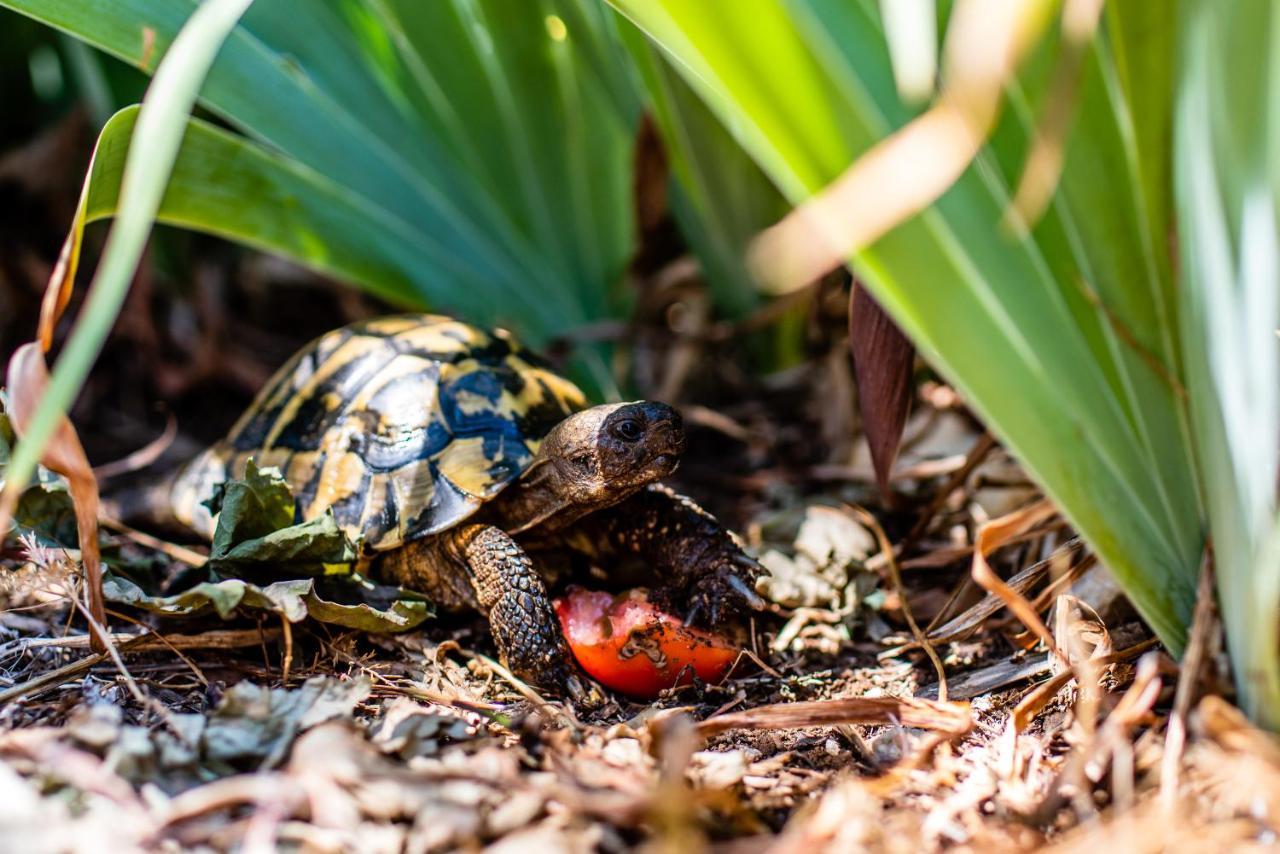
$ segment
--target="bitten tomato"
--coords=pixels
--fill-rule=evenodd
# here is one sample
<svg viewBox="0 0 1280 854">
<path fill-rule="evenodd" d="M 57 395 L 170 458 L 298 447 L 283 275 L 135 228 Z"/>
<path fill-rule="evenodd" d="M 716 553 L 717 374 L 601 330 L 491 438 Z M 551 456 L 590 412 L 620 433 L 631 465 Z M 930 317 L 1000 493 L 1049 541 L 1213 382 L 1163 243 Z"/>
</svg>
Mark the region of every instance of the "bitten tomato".
<svg viewBox="0 0 1280 854">
<path fill-rule="evenodd" d="M 603 685 L 637 699 L 651 699 L 664 689 L 691 682 L 694 673 L 703 681 L 712 682 L 722 678 L 736 658 L 739 651 L 726 640 L 710 633 L 687 627 L 680 619 L 659 610 L 649 602 L 644 591 L 635 590 L 619 595 L 570 587 L 563 598 L 556 600 L 555 608 L 571 650 L 584 670 Z"/>
</svg>

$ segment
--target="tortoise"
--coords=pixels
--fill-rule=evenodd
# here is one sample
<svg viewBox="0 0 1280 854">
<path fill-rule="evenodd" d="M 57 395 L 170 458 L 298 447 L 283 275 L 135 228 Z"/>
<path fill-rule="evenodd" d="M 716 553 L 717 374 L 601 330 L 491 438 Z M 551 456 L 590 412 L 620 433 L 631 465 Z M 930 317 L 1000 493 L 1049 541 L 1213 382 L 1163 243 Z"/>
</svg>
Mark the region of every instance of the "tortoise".
<svg viewBox="0 0 1280 854">
<path fill-rule="evenodd" d="M 278 468 L 295 493 L 297 517 L 306 520 L 331 510 L 337 522 L 367 554 L 375 576 L 425 594 L 444 610 L 476 609 L 486 614 L 501 657 L 514 674 L 543 689 L 582 698 L 586 690 L 554 615 L 547 588 L 568 554 L 598 566 L 638 560 L 656 577 L 654 600 L 698 623 L 724 625 L 744 608 L 762 606 L 753 586 L 761 570 L 729 531 L 691 500 L 658 483 L 674 471 L 687 444 L 680 414 L 665 403 L 644 401 L 587 406 L 585 395 L 501 330 L 488 332 L 443 315 L 407 314 L 359 322 L 326 334 L 302 348 L 271 378 L 227 436 L 182 467 L 167 488 L 168 509 L 179 522 L 211 538 L 215 521 L 203 504 L 220 482 L 243 475 L 248 461 Z"/>
</svg>

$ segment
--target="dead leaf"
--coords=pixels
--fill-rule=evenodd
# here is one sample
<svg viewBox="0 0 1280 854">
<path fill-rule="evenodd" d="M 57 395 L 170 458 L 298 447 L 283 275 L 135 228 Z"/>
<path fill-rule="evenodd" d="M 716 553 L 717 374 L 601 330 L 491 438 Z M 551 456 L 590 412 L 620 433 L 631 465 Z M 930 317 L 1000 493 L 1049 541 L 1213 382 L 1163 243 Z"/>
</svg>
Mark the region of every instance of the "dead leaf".
<svg viewBox="0 0 1280 854">
<path fill-rule="evenodd" d="M 369 696 L 371 685 L 367 678 L 340 680 L 324 677 L 312 677 L 299 689 L 269 688 L 242 681 L 231 688 L 208 721 L 204 734 L 203 743 L 206 759 L 240 763 L 245 760 L 261 760 L 260 768 L 271 768 L 283 760 L 298 733 L 325 722 L 350 717 L 356 705 Z"/>
<path fill-rule="evenodd" d="M 887 494 L 890 474 L 900 446 L 913 395 L 911 379 L 915 348 L 879 305 L 856 281 L 850 297 L 849 316 L 850 346 L 853 358 L 863 430 L 866 436 L 878 485 L 882 494 Z"/>
<path fill-rule="evenodd" d="M 42 464 L 67 478 L 69 491 L 75 508 L 82 565 L 85 573 L 87 610 L 92 619 L 90 634 L 95 640 L 95 652 L 105 652 L 107 640 L 103 634 L 106 618 L 102 587 L 102 573 L 98 541 L 99 494 L 97 481 L 75 429 L 64 413 L 41 458 Z M 11 423 L 19 436 L 24 433 L 48 386 L 49 375 L 43 352 L 38 343 L 32 342 L 19 347 L 10 360 L 7 378 Z M 0 509 L 0 530 L 5 529 L 13 515 L 21 491 L 8 483 Z"/>
<path fill-rule="evenodd" d="M 1062 657 L 1052 635 L 1036 611 L 1028 600 L 998 576 L 985 558 L 1005 543 L 1055 515 L 1058 511 L 1049 500 L 1042 500 L 1014 513 L 992 520 L 981 527 L 975 539 L 971 574 L 975 582 L 1002 601 L 1010 611 L 1040 638 L 1052 653 Z M 1066 669 L 1071 667 L 1064 657 L 1062 663 Z"/>
<path fill-rule="evenodd" d="M 1016 0 L 962 0 L 952 10 L 945 47 L 943 77 L 947 85 L 933 107 L 865 152 L 838 177 L 757 238 L 750 251 L 752 268 L 771 293 L 784 293 L 805 285 L 844 263 L 849 256 L 934 202 L 958 179 L 979 151 L 998 114 L 1003 89 L 1024 54 L 1034 45 L 1049 22 L 1044 5 Z"/>
<path fill-rule="evenodd" d="M 942 702 L 911 698 L 881 697 L 851 697 L 831 700 L 785 703 L 758 707 L 750 710 L 719 715 L 706 719 L 697 725 L 698 734 L 705 737 L 733 729 L 762 730 L 857 724 L 902 725 L 957 735 L 967 733 L 974 726 L 969 704 L 965 702 Z"/>
</svg>

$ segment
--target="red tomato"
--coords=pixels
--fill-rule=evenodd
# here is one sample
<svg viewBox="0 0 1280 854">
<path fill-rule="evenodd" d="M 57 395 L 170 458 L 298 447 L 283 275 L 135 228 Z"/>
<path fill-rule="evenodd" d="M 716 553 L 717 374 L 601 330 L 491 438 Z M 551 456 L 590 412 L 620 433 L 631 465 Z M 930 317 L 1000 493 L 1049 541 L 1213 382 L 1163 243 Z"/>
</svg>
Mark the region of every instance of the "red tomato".
<svg viewBox="0 0 1280 854">
<path fill-rule="evenodd" d="M 652 699 L 663 689 L 693 681 L 690 670 L 705 682 L 719 681 L 735 660 L 739 651 L 725 640 L 712 634 L 685 626 L 681 620 L 657 609 L 640 589 L 618 595 L 570 587 L 563 598 L 556 600 L 555 608 L 571 650 L 584 670 L 603 685 L 635 698 Z"/>
</svg>

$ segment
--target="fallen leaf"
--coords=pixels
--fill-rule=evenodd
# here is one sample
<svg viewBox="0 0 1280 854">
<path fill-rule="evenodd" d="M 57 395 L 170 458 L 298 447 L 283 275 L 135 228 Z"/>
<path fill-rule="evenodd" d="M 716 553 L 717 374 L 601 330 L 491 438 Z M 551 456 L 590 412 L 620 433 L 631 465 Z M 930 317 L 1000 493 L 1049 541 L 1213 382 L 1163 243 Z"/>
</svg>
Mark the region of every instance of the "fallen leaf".
<svg viewBox="0 0 1280 854">
<path fill-rule="evenodd" d="M 368 697 L 371 691 L 371 684 L 365 676 L 346 681 L 325 677 L 312 677 L 298 689 L 268 688 L 248 682 L 241 682 L 231 688 L 208 720 L 203 739 L 204 754 L 207 759 L 240 764 L 247 760 L 260 760 L 259 768 L 270 768 L 283 760 L 294 739 L 303 731 L 328 721 L 350 717 L 356 705 Z"/>
<path fill-rule="evenodd" d="M 975 724 L 968 703 L 892 697 L 852 697 L 830 700 L 784 703 L 763 706 L 745 711 L 716 715 L 697 724 L 697 732 L 704 737 L 733 729 L 761 730 L 814 727 L 847 724 L 881 724 L 919 728 L 957 735 L 967 733 Z"/>
<path fill-rule="evenodd" d="M 85 574 L 85 591 L 87 612 L 91 618 L 90 635 L 94 640 L 94 652 L 105 652 L 107 640 L 103 634 L 106 618 L 102 587 L 102 572 L 98 541 L 99 494 L 97 481 L 75 429 L 64 413 L 41 457 L 41 464 L 67 478 L 68 490 L 74 504 L 82 566 Z M 8 370 L 9 414 L 14 431 L 20 436 L 32 418 L 48 386 L 49 376 L 43 350 L 38 343 L 32 342 L 19 347 L 10 359 Z M 20 496 L 12 489 L 5 489 L 0 507 L 0 529 L 6 529 L 15 511 Z"/>
<path fill-rule="evenodd" d="M 866 435 L 878 486 L 882 493 L 887 493 L 890 475 L 900 446 L 913 395 L 912 374 L 915 352 L 913 345 L 869 293 L 856 281 L 850 297 L 849 316 L 850 346 L 853 358 L 863 430 Z"/>
<path fill-rule="evenodd" d="M 148 586 L 148 581 L 108 572 L 104 588 L 107 599 L 169 616 L 184 616 L 212 609 L 225 619 L 241 608 L 268 611 L 296 623 L 309 616 L 320 621 L 369 632 L 398 632 L 413 628 L 435 613 L 430 601 L 420 595 L 398 587 L 376 584 L 353 570 L 358 551 L 337 525 L 331 513 L 294 525 L 294 500 L 281 474 L 273 468 L 258 469 L 250 460 L 244 479 L 228 481 L 207 504 L 218 519 L 209 561 L 189 575 L 186 588 L 162 592 Z"/>
</svg>

